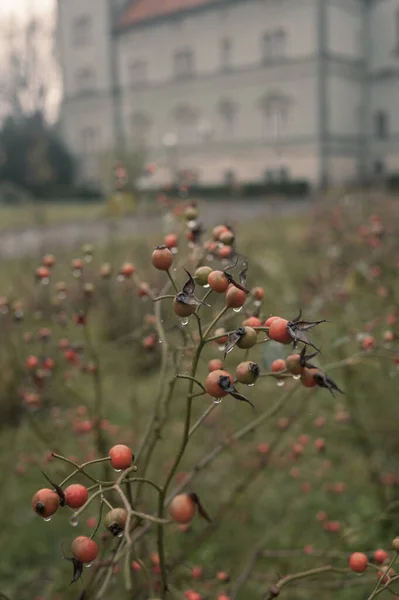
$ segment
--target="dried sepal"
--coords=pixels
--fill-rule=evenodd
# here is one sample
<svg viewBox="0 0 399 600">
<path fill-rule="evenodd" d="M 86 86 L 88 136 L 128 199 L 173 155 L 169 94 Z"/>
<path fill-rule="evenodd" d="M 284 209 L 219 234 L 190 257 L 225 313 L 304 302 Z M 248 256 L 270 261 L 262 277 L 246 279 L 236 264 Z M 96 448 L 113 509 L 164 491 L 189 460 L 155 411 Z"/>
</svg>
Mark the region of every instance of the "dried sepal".
<svg viewBox="0 0 399 600">
<path fill-rule="evenodd" d="M 238 342 L 245 334 L 245 332 L 246 332 L 244 327 L 239 327 L 238 329 L 231 333 L 228 337 L 224 350 L 224 356 L 226 357 L 228 353 L 230 353 Z"/>
<path fill-rule="evenodd" d="M 46 474 L 45 472 L 40 469 L 41 473 L 54 489 L 57 494 L 59 497 L 60 501 L 60 505 L 61 507 L 65 506 L 65 495 L 63 489 L 52 481 Z"/>
<path fill-rule="evenodd" d="M 207 512 L 204 508 L 197 494 L 195 493 L 190 493 L 189 496 L 196 505 L 197 506 L 199 515 L 203 518 L 210 523 L 212 523 L 212 520 Z"/>
<path fill-rule="evenodd" d="M 221 375 L 218 380 L 218 384 L 223 390 L 234 398 L 240 401 L 248 403 L 254 410 L 255 408 L 250 400 L 249 400 L 237 390 L 231 382 L 230 378 L 226 375 Z"/>
<path fill-rule="evenodd" d="M 191 306 L 199 306 L 204 305 L 210 308 L 210 305 L 204 302 L 199 299 L 194 295 L 195 287 L 195 282 L 193 278 L 189 272 L 185 269 L 184 269 L 189 277 L 182 289 L 182 291 L 177 294 L 175 298 L 177 302 Z"/>
<path fill-rule="evenodd" d="M 83 563 L 75 558 L 66 556 L 64 552 L 63 545 L 61 545 L 61 555 L 63 559 L 72 562 L 73 566 L 73 575 L 70 584 L 74 583 L 78 580 L 79 580 L 83 572 Z"/>
<path fill-rule="evenodd" d="M 327 322 L 325 319 L 313 322 L 309 321 L 302 320 L 302 311 L 300 311 L 298 316 L 294 320 L 287 322 L 287 329 L 294 342 L 294 348 L 297 344 L 299 342 L 312 347 L 318 352 L 320 351 L 313 343 L 307 335 L 306 332 L 307 331 L 322 323 Z"/>
<path fill-rule="evenodd" d="M 332 395 L 335 396 L 334 391 L 336 391 L 342 394 L 344 394 L 344 393 L 331 378 L 321 371 L 319 370 L 314 376 L 314 380 L 315 380 L 318 386 L 329 390 Z"/>
</svg>

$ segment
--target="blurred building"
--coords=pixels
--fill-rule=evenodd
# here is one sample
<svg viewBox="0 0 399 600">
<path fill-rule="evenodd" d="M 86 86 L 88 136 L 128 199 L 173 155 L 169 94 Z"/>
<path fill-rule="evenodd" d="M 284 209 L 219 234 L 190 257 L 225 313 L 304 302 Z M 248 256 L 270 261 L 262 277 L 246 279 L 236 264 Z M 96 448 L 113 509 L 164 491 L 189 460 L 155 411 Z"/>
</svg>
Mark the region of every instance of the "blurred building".
<svg viewBox="0 0 399 600">
<path fill-rule="evenodd" d="M 357 182 L 399 167 L 399 0 L 58 0 L 58 34 L 63 76 L 62 130 L 65 139 L 80 161 L 82 179 L 98 180 L 101 167 L 101 156 L 116 149 L 138 150 L 159 166 L 155 176 L 159 182 L 169 180 L 173 171 L 193 169 L 202 182 L 216 182 L 234 178 L 240 181 L 259 181 L 269 177 L 309 178 L 315 184 Z"/>
</svg>

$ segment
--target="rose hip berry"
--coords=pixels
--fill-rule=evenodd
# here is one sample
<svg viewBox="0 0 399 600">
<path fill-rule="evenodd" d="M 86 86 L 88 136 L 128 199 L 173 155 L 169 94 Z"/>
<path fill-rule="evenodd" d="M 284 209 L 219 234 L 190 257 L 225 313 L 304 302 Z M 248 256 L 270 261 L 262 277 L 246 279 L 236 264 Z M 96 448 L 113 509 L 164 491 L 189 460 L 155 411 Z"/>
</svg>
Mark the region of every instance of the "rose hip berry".
<svg viewBox="0 0 399 600">
<path fill-rule="evenodd" d="M 174 497 L 170 503 L 168 511 L 171 518 L 175 521 L 181 524 L 185 524 L 190 522 L 193 518 L 195 514 L 196 510 L 196 505 L 192 498 L 187 494 L 181 494 Z"/>
<path fill-rule="evenodd" d="M 173 262 L 173 254 L 165 245 L 161 245 L 156 247 L 152 254 L 152 262 L 153 266 L 159 270 L 163 270 L 165 271 L 169 270 Z"/>
<path fill-rule="evenodd" d="M 253 385 L 256 381 L 258 377 L 260 372 L 260 368 L 256 363 L 249 361 L 244 361 L 237 366 L 236 371 L 236 377 L 238 382 L 248 385 Z"/>
<path fill-rule="evenodd" d="M 119 444 L 112 447 L 109 451 L 109 455 L 111 459 L 111 464 L 113 468 L 117 470 L 121 470 L 129 468 L 132 464 L 133 460 L 133 454 L 131 450 L 127 445 Z"/>
<path fill-rule="evenodd" d="M 286 319 L 278 318 L 272 321 L 269 326 L 269 331 L 268 336 L 273 340 L 283 344 L 288 344 L 292 342 L 291 336 L 287 329 L 288 322 Z"/>
<path fill-rule="evenodd" d="M 52 490 L 47 488 L 43 488 L 35 493 L 32 499 L 32 507 L 35 512 L 40 516 L 46 519 L 52 516 L 57 510 L 60 504 L 60 499 L 57 493 Z"/>
<path fill-rule="evenodd" d="M 218 369 L 209 373 L 205 381 L 205 386 L 207 393 L 211 396 L 215 398 L 220 398 L 225 396 L 229 393 L 223 389 L 219 383 L 220 378 L 226 376 L 230 378 L 231 384 L 233 383 L 233 379 L 231 375 L 227 371 Z"/>
<path fill-rule="evenodd" d="M 249 349 L 253 347 L 256 343 L 257 341 L 257 332 L 252 328 L 247 326 L 244 328 L 245 332 L 243 336 L 241 336 L 237 343 L 237 347 L 241 349 Z"/>
<path fill-rule="evenodd" d="M 88 537 L 84 536 L 77 536 L 73 541 L 71 546 L 72 554 L 76 560 L 82 563 L 90 563 L 95 560 L 98 554 L 98 546 L 96 542 Z"/>
<path fill-rule="evenodd" d="M 360 573 L 361 573 L 366 570 L 368 561 L 368 558 L 366 554 L 359 552 L 355 552 L 350 556 L 349 563 L 350 568 L 355 572 Z"/>
<path fill-rule="evenodd" d="M 213 359 L 209 361 L 208 366 L 208 371 L 210 372 L 223 369 L 223 362 L 219 359 Z"/>
<path fill-rule="evenodd" d="M 225 293 L 229 286 L 229 282 L 227 278 L 223 272 L 217 270 L 211 272 L 208 277 L 208 283 L 211 288 L 218 293 Z"/>
<path fill-rule="evenodd" d="M 246 292 L 238 288 L 233 285 L 231 285 L 228 289 L 226 293 L 226 306 L 230 308 L 241 308 L 244 304 L 246 300 Z"/>
<path fill-rule="evenodd" d="M 86 502 L 88 498 L 88 492 L 86 487 L 80 484 L 72 484 L 64 490 L 65 498 L 65 502 L 70 508 L 77 509 L 83 506 Z"/>
</svg>

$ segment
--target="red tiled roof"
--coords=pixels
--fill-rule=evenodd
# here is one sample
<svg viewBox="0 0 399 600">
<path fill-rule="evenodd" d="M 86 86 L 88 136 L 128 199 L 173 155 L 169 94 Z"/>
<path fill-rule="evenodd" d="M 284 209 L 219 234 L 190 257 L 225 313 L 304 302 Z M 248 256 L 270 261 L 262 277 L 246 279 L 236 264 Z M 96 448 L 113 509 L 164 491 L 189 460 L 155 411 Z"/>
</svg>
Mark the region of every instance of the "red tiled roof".
<svg viewBox="0 0 399 600">
<path fill-rule="evenodd" d="M 156 18 L 167 16 L 178 12 L 188 10 L 215 3 L 218 0 L 135 0 L 128 9 L 124 13 L 119 21 L 118 25 L 122 28 Z"/>
</svg>

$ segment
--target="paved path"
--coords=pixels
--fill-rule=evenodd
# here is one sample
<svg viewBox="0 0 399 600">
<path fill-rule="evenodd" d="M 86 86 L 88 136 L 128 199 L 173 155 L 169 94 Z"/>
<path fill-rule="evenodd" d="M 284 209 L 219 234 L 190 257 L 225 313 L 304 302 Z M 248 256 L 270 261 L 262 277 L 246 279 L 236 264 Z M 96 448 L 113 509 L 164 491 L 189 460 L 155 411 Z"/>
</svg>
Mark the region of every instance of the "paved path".
<svg viewBox="0 0 399 600">
<path fill-rule="evenodd" d="M 106 238 L 108 229 L 105 221 L 96 220 L 91 222 L 58 224 L 43 228 L 33 227 L 22 230 L 5 231 L 0 233 L 0 259 L 6 259 L 30 255 L 40 254 L 44 250 L 50 252 L 61 246 L 65 248 L 87 243 L 99 243 Z M 309 208 L 311 202 L 304 200 L 261 201 L 257 200 L 218 200 L 204 202 L 201 206 L 201 220 L 206 227 L 225 221 L 229 222 L 233 225 L 243 221 L 275 215 L 280 215 L 306 212 Z M 161 214 L 142 217 L 125 217 L 118 222 L 118 237 L 124 239 L 153 233 L 162 228 Z"/>
</svg>

